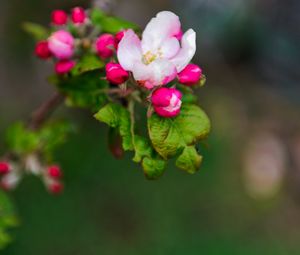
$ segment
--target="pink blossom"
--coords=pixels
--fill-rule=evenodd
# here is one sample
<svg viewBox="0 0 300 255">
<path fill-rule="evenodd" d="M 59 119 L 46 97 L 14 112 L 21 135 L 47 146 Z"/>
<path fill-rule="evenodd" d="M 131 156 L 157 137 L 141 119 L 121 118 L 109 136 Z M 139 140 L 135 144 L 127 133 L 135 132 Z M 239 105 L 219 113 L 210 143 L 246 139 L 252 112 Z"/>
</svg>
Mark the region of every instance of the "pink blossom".
<svg viewBox="0 0 300 255">
<path fill-rule="evenodd" d="M 47 41 L 41 41 L 37 43 L 35 49 L 35 55 L 40 58 L 43 59 L 47 59 L 51 57 L 52 55 L 52 54 L 49 48 L 48 43 Z"/>
<path fill-rule="evenodd" d="M 15 171 L 11 171 L 3 176 L 0 183 L 1 188 L 7 191 L 12 190 L 19 184 L 20 180 L 21 177 L 19 173 Z"/>
<path fill-rule="evenodd" d="M 109 82 L 116 85 L 124 83 L 128 78 L 129 76 L 128 72 L 123 69 L 120 64 L 109 62 L 106 66 L 106 77 Z"/>
<path fill-rule="evenodd" d="M 198 65 L 192 64 L 190 64 L 186 66 L 184 70 L 181 71 L 178 75 L 178 79 L 181 84 L 186 84 L 184 85 L 191 86 L 196 84 L 200 81 L 202 74 L 202 70 Z"/>
<path fill-rule="evenodd" d="M 118 32 L 115 36 L 115 48 L 118 49 L 118 45 L 123 38 L 125 34 L 126 30 L 122 30 Z"/>
<path fill-rule="evenodd" d="M 62 10 L 54 10 L 51 15 L 51 19 L 53 24 L 56 25 L 65 25 L 67 22 L 68 16 L 66 12 Z"/>
<path fill-rule="evenodd" d="M 71 60 L 62 60 L 58 61 L 55 65 L 55 72 L 60 75 L 65 74 L 71 71 L 72 69 L 75 65 L 75 61 Z"/>
<path fill-rule="evenodd" d="M 124 69 L 132 72 L 135 79 L 148 89 L 152 89 L 153 87 L 163 85 L 172 80 L 176 77 L 177 73 L 181 72 L 192 59 L 196 50 L 196 33 L 191 28 L 183 35 L 181 41 L 177 40 L 180 38 L 181 30 L 181 25 L 178 16 L 171 12 L 167 11 L 164 11 L 157 14 L 157 16 L 150 21 L 146 27 L 142 35 L 142 40 L 135 34 L 133 30 L 129 30 L 125 31 L 124 36 L 119 44 L 117 53 L 119 62 Z"/>
<path fill-rule="evenodd" d="M 72 35 L 68 32 L 63 30 L 58 30 L 60 31 L 55 32 L 49 37 L 48 41 L 48 45 L 50 50 L 53 54 L 53 55 L 59 59 L 67 59 L 73 56 L 74 52 L 74 45 L 75 41 Z"/>
<path fill-rule="evenodd" d="M 168 118 L 177 116 L 180 112 L 182 101 L 181 102 L 182 95 L 180 91 L 174 88 L 167 88 L 163 87 L 158 89 L 153 93 L 151 98 L 152 104 L 156 113 L 161 116 L 164 117 Z"/>
<path fill-rule="evenodd" d="M 10 172 L 10 168 L 11 168 L 9 163 L 5 161 L 1 161 L 3 162 L 0 162 L 0 173 L 1 175 L 6 174 L 9 172 Z"/>
<path fill-rule="evenodd" d="M 102 34 L 96 41 L 96 50 L 99 56 L 103 58 L 109 58 L 113 56 L 115 47 L 115 39 L 113 35 L 111 34 Z"/>
<path fill-rule="evenodd" d="M 71 18 L 74 24 L 81 24 L 85 23 L 85 22 L 87 19 L 87 17 L 84 9 L 80 7 L 76 7 L 72 9 Z"/>
<path fill-rule="evenodd" d="M 64 188 L 64 187 L 63 183 L 60 182 L 55 180 L 51 180 L 49 184 L 48 183 L 48 188 L 49 192 L 56 195 L 62 193 L 62 192 Z"/>
<path fill-rule="evenodd" d="M 59 166 L 55 165 L 51 165 L 53 166 L 49 166 L 47 169 L 47 174 L 51 177 L 56 179 L 60 179 L 62 176 L 62 172 Z"/>
</svg>

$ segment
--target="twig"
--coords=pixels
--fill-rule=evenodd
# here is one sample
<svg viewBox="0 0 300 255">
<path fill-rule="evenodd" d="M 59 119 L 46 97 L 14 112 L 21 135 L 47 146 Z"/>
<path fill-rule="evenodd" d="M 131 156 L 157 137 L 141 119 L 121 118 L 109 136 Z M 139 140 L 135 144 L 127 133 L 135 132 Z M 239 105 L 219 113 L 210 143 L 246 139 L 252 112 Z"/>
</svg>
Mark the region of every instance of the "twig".
<svg viewBox="0 0 300 255">
<path fill-rule="evenodd" d="M 107 89 L 101 89 L 96 92 L 101 93 L 105 93 L 109 94 L 113 95 L 111 94 L 116 94 L 120 96 L 121 97 L 126 97 L 131 94 L 134 90 L 132 89 L 123 90 L 119 88 L 109 88 Z"/>
<path fill-rule="evenodd" d="M 29 128 L 35 130 L 39 128 L 46 120 L 57 107 L 62 103 L 64 99 L 64 95 L 60 94 L 61 93 L 56 92 L 52 97 L 41 105 L 37 110 L 33 112 L 31 119 L 28 125 Z"/>
<path fill-rule="evenodd" d="M 128 110 L 130 114 L 130 119 L 131 125 L 130 130 L 132 138 L 132 142 L 134 149 L 136 148 L 135 143 L 135 123 L 134 110 L 135 104 L 133 100 L 131 100 L 129 101 Z"/>
</svg>

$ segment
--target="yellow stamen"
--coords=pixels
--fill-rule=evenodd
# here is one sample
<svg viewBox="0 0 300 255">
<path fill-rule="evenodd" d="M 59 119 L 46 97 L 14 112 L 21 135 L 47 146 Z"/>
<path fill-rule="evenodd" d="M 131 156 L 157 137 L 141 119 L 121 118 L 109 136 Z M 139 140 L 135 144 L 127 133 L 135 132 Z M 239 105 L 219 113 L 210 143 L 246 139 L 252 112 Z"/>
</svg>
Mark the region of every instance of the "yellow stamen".
<svg viewBox="0 0 300 255">
<path fill-rule="evenodd" d="M 143 55 L 143 62 L 147 65 L 154 61 L 157 57 L 156 55 L 149 51 L 147 52 Z"/>
</svg>

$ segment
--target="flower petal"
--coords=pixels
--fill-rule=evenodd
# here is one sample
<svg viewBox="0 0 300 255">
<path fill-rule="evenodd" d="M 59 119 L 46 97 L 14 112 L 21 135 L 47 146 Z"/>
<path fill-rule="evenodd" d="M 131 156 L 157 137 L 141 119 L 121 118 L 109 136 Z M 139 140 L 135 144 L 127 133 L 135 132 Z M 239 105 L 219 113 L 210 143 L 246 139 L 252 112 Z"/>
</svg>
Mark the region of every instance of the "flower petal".
<svg viewBox="0 0 300 255">
<path fill-rule="evenodd" d="M 160 50 L 162 54 L 161 58 L 165 58 L 169 59 L 173 57 L 179 52 L 180 48 L 180 44 L 178 40 L 174 37 L 171 38 L 166 40 L 161 44 Z"/>
<path fill-rule="evenodd" d="M 158 48 L 162 46 L 163 42 L 168 38 L 175 36 L 181 32 L 181 26 L 180 21 L 178 16 L 173 13 L 169 11 L 162 11 L 156 15 L 156 17 L 151 20 L 146 27 L 143 33 L 142 40 L 142 45 L 143 53 L 149 52 L 156 52 Z"/>
<path fill-rule="evenodd" d="M 132 71 L 133 67 L 133 65 L 137 62 L 141 62 L 142 60 L 141 42 L 137 35 L 135 34 L 133 30 L 129 29 L 124 34 L 124 36 L 120 42 L 118 46 L 117 56 L 120 64 L 123 68 L 124 69 L 128 71 Z"/>
<path fill-rule="evenodd" d="M 196 34 L 194 30 L 193 29 L 189 29 L 183 36 L 181 41 L 182 47 L 181 49 L 176 56 L 172 59 L 171 58 L 172 63 L 176 66 L 178 72 L 181 72 L 187 65 L 192 59 L 195 54 L 196 50 Z"/>
<path fill-rule="evenodd" d="M 146 65 L 140 62 L 136 62 L 132 71 L 135 79 L 144 85 L 146 88 L 151 89 L 156 86 L 164 85 L 174 79 L 177 75 L 176 68 L 170 61 L 161 59 L 157 59 L 150 64 Z"/>
</svg>

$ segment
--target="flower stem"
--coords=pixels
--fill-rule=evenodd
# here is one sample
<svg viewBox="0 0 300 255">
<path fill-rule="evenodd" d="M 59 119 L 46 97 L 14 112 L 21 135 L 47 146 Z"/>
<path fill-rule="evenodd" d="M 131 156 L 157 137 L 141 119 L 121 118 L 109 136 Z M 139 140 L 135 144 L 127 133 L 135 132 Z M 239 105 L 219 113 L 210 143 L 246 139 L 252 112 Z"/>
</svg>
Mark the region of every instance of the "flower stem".
<svg viewBox="0 0 300 255">
<path fill-rule="evenodd" d="M 130 129 L 132 138 L 132 142 L 134 149 L 135 147 L 135 133 L 134 131 L 135 125 L 134 110 L 135 104 L 134 100 L 130 100 L 128 106 L 128 110 L 130 114 L 131 125 Z"/>
<path fill-rule="evenodd" d="M 39 128 L 47 119 L 56 108 L 61 105 L 65 97 L 65 96 L 58 92 L 57 92 L 52 96 L 45 102 L 36 110 L 33 113 L 31 117 L 31 119 L 28 125 L 29 128 L 35 130 Z"/>
</svg>

